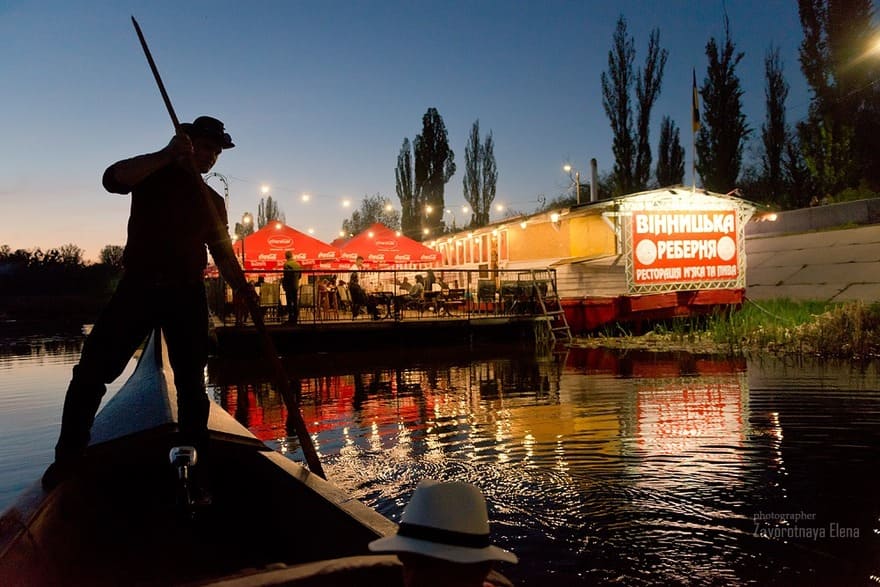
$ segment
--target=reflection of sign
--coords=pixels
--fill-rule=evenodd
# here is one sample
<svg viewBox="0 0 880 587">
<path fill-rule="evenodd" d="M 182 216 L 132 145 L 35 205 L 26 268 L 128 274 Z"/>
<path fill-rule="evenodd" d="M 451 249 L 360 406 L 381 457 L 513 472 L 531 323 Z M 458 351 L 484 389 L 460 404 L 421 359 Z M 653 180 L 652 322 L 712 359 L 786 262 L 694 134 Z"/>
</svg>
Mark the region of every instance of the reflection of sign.
<svg viewBox="0 0 880 587">
<path fill-rule="evenodd" d="M 293 243 L 293 239 L 287 236 L 279 235 L 275 235 L 277 236 L 272 236 L 267 239 L 267 243 L 270 248 L 280 249 L 292 247 Z"/>
<path fill-rule="evenodd" d="M 646 389 L 639 389 L 637 411 L 638 447 L 650 454 L 668 455 L 692 452 L 698 452 L 701 447 L 709 443 L 735 445 L 742 441 L 744 434 L 744 425 L 742 396 L 743 390 L 741 382 L 734 377 L 714 382 L 697 380 L 689 383 L 671 383 L 665 386 L 653 384 Z M 731 453 L 728 458 L 737 459 L 738 455 Z"/>
<path fill-rule="evenodd" d="M 632 228 L 633 246 L 633 277 L 635 285 L 736 280 L 739 274 L 737 249 L 736 214 L 734 210 L 703 211 L 634 212 Z"/>
</svg>

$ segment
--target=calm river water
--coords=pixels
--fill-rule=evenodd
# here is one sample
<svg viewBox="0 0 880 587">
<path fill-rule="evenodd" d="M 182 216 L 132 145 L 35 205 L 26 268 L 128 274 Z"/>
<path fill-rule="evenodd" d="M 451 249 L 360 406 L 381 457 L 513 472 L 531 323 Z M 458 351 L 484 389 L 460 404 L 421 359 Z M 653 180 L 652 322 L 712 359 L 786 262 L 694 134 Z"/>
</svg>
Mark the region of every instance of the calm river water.
<svg viewBox="0 0 880 587">
<path fill-rule="evenodd" d="M 300 376 L 305 417 L 314 434 L 330 480 L 396 521 L 416 483 L 424 477 L 471 481 L 483 489 L 489 502 L 495 542 L 518 553 L 521 563 L 500 569 L 519 585 L 625 584 L 758 585 L 856 585 L 880 583 L 880 496 L 878 468 L 880 445 L 880 380 L 876 364 L 865 367 L 771 360 L 717 360 L 685 354 L 621 353 L 580 349 L 546 357 L 522 348 L 449 348 L 352 355 L 321 355 L 288 361 L 288 370 Z M 82 341 L 78 335 L 7 338 L 0 336 L 0 510 L 37 479 L 51 458 L 64 390 Z M 284 403 L 270 388 L 265 370 L 258 363 L 225 359 L 210 363 L 207 375 L 214 399 L 271 446 L 300 461 L 297 439 L 288 433 Z"/>
</svg>

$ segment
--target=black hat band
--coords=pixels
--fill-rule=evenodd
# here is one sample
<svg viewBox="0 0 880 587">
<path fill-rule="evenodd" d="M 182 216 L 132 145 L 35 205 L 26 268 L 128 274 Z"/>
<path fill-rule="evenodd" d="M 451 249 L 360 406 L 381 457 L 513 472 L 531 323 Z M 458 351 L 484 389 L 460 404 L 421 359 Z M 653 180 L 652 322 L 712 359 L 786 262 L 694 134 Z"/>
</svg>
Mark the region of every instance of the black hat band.
<svg viewBox="0 0 880 587">
<path fill-rule="evenodd" d="M 398 536 L 454 546 L 473 548 L 485 548 L 490 546 L 490 538 L 489 534 L 474 534 L 443 529 L 403 522 L 399 525 Z"/>
</svg>

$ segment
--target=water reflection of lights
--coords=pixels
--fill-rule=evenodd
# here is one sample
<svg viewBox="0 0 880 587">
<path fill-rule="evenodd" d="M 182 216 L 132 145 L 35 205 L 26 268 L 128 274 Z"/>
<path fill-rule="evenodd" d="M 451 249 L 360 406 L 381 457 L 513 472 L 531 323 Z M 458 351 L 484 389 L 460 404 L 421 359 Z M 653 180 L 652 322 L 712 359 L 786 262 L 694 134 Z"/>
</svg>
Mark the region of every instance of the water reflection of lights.
<svg viewBox="0 0 880 587">
<path fill-rule="evenodd" d="M 412 448 L 412 441 L 410 433 L 404 421 L 399 421 L 397 425 L 397 444 L 391 447 L 390 452 L 391 456 L 396 460 L 406 460 L 411 458 Z"/>
<path fill-rule="evenodd" d="M 381 437 L 377 420 L 373 420 L 371 424 L 369 442 L 371 450 L 378 451 L 382 449 L 381 442 Z"/>
<path fill-rule="evenodd" d="M 461 458 L 467 463 L 492 462 L 505 465 L 532 460 L 541 451 L 553 452 L 555 433 L 561 432 L 555 413 L 558 409 L 558 385 L 562 364 L 549 362 L 536 364 L 500 360 L 436 370 L 410 369 L 379 369 L 352 374 L 305 378 L 295 383 L 302 398 L 302 411 L 316 446 L 332 461 L 336 454 L 342 459 L 368 459 L 381 454 L 384 468 L 415 459 L 440 463 Z M 286 407 L 270 383 L 238 384 L 219 388 L 221 403 L 260 438 L 273 444 L 281 453 L 296 455 L 301 448 L 289 425 Z M 551 410 L 537 418 L 538 434 L 531 428 L 525 438 L 521 425 L 523 415 L 535 408 Z M 561 439 L 555 450 L 562 468 L 570 466 Z"/>
<path fill-rule="evenodd" d="M 769 415 L 771 444 L 770 449 L 772 452 L 772 459 L 780 475 L 784 477 L 788 475 L 783 457 L 782 446 L 784 437 L 779 417 L 779 412 L 771 412 Z M 781 492 L 783 497 L 787 497 L 787 487 L 781 483 L 775 483 Z"/>
<path fill-rule="evenodd" d="M 343 446 L 340 451 L 342 453 L 348 453 L 357 452 L 354 438 L 351 433 L 349 426 L 344 426 L 342 429 Z"/>
<path fill-rule="evenodd" d="M 526 432 L 524 435 L 522 444 L 523 444 L 525 455 L 524 462 L 529 463 L 533 459 L 536 442 L 534 435 L 530 432 Z"/>
<path fill-rule="evenodd" d="M 397 439 L 399 444 L 403 445 L 407 445 L 411 444 L 411 435 L 404 422 L 400 421 L 402 422 L 398 422 L 398 430 Z"/>
<path fill-rule="evenodd" d="M 554 451 L 556 462 L 555 468 L 561 473 L 565 473 L 569 471 L 569 464 L 565 457 L 565 449 L 562 435 L 557 435 L 556 440 L 556 445 Z"/>
<path fill-rule="evenodd" d="M 321 445 L 318 433 L 314 432 L 309 434 L 311 438 L 315 451 L 315 452 L 319 457 L 322 456 Z M 315 429 L 315 427 L 312 428 Z"/>
</svg>

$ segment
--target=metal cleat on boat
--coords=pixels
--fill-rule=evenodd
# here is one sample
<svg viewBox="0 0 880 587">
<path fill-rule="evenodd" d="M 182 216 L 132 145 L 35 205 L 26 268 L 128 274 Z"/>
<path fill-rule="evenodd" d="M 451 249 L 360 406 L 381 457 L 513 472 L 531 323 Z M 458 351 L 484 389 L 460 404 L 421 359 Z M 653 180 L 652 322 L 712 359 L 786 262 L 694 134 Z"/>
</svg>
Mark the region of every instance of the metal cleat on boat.
<svg viewBox="0 0 880 587">
<path fill-rule="evenodd" d="M 198 454 L 195 447 L 186 445 L 171 448 L 169 455 L 170 464 L 177 468 L 178 478 L 178 504 L 186 509 L 192 517 L 197 509 L 211 504 L 211 498 L 207 493 L 194 485 L 192 477 L 192 468 L 198 463 Z"/>
</svg>

